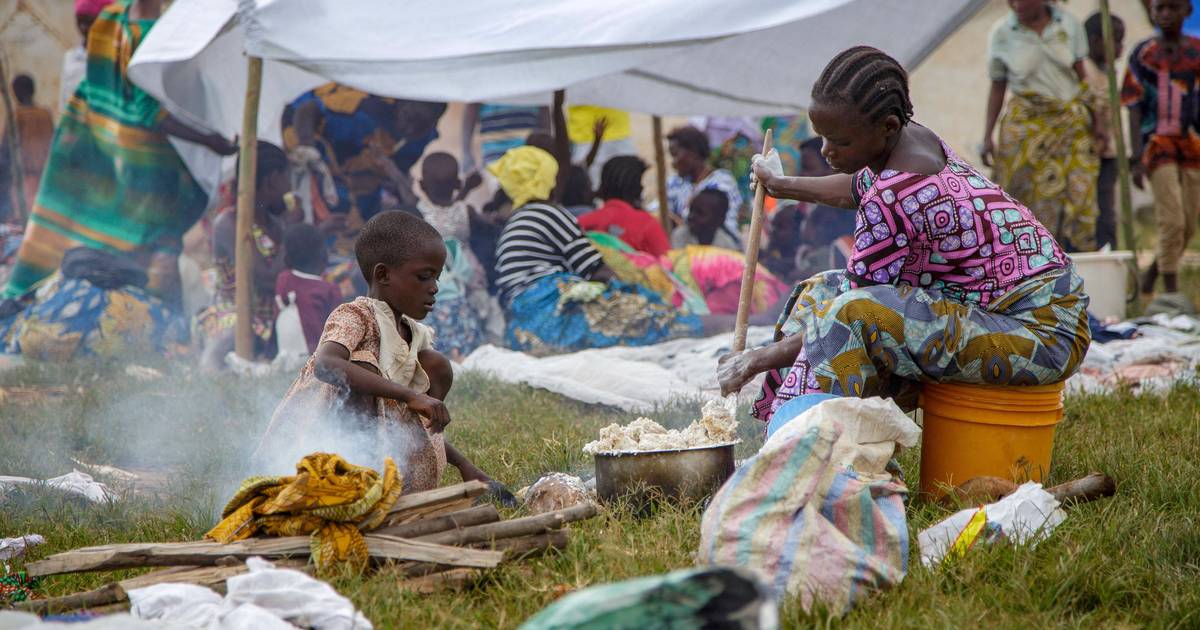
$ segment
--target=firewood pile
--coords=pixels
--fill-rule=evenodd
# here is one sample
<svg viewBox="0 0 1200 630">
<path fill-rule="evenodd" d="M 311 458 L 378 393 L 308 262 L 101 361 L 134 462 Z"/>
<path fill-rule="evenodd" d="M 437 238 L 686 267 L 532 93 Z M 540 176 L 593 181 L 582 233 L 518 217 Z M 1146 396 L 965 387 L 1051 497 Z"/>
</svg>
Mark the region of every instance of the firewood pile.
<svg viewBox="0 0 1200 630">
<path fill-rule="evenodd" d="M 425 593 L 470 582 L 489 568 L 567 546 L 569 523 L 595 517 L 596 507 L 588 502 L 552 512 L 505 520 L 491 504 L 473 505 L 476 498 L 487 490 L 486 484 L 473 481 L 400 497 L 380 527 L 364 532 L 372 567 L 386 569 L 401 579 L 400 588 Z M 18 605 L 21 610 L 43 614 L 88 609 L 104 611 L 128 609 L 127 591 L 161 583 L 190 583 L 221 590 L 227 578 L 247 571 L 244 560 L 255 555 L 270 559 L 278 566 L 312 571 L 308 561 L 311 540 L 309 536 L 251 538 L 228 544 L 205 541 L 165 543 L 128 543 L 88 547 L 56 554 L 25 566 L 29 578 L 72 573 L 166 567 L 150 573 L 109 583 L 90 591 L 46 599 L 26 601 Z"/>
</svg>

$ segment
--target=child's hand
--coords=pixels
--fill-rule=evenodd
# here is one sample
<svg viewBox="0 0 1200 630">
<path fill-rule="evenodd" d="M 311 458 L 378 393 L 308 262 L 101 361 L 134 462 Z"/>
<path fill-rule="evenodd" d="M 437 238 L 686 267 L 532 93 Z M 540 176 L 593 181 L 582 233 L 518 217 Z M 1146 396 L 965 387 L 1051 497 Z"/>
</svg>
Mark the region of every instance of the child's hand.
<svg viewBox="0 0 1200 630">
<path fill-rule="evenodd" d="M 1139 158 L 1138 160 L 1131 160 L 1130 170 L 1132 181 L 1135 187 L 1140 190 L 1145 190 L 1145 181 L 1146 171 L 1144 165 Z"/>
<path fill-rule="evenodd" d="M 994 141 L 990 135 L 985 137 L 983 142 L 980 146 L 979 152 L 982 163 L 985 167 L 991 167 L 994 165 L 995 149 Z"/>
<path fill-rule="evenodd" d="M 460 194 L 460 198 L 465 198 L 467 194 L 482 184 L 483 180 L 482 174 L 477 170 L 466 177 Z"/>
<path fill-rule="evenodd" d="M 442 401 L 425 394 L 418 394 L 407 402 L 409 409 L 430 421 L 432 429 L 436 432 L 442 432 L 451 420 L 449 413 Z"/>
</svg>

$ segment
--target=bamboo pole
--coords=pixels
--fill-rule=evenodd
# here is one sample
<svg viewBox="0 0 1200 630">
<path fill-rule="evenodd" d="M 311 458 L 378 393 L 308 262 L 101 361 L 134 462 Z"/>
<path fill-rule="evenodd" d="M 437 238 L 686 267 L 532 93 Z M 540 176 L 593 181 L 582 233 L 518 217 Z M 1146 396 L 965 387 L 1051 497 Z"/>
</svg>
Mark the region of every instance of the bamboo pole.
<svg viewBox="0 0 1200 630">
<path fill-rule="evenodd" d="M 672 226 L 666 188 L 666 164 L 662 120 L 661 116 L 654 115 L 652 119 L 652 126 L 654 145 L 657 193 L 659 208 L 659 217 L 663 228 L 669 237 L 672 230 Z"/>
<path fill-rule="evenodd" d="M 239 159 L 237 198 L 235 268 L 235 295 L 236 317 L 235 350 L 238 356 L 246 360 L 254 359 L 254 339 L 252 325 L 254 247 L 252 229 L 255 210 L 257 144 L 257 127 L 262 75 L 262 59 L 257 57 L 249 57 L 247 64 L 247 86 L 244 107 Z"/>
<path fill-rule="evenodd" d="M 736 353 L 745 350 L 748 321 L 750 313 L 750 304 L 752 300 L 760 246 L 765 198 L 765 187 L 760 184 L 756 186 L 752 211 L 750 229 L 745 252 L 745 261 L 735 326 L 732 351 Z M 773 132 L 769 128 L 765 133 L 762 152 L 765 155 L 773 145 Z"/>
<path fill-rule="evenodd" d="M 18 131 L 16 127 L 15 110 L 16 105 L 12 96 L 7 68 L 7 55 L 0 52 L 0 91 L 2 91 L 6 114 L 5 128 L 8 139 L 7 144 L 9 151 L 12 185 L 15 195 L 14 219 L 25 220 L 28 216 L 24 189 L 24 170 L 20 154 L 20 140 Z"/>
<path fill-rule="evenodd" d="M 1122 238 L 1126 249 L 1134 253 L 1133 260 L 1134 269 L 1137 270 L 1137 245 L 1135 241 L 1130 176 L 1130 167 L 1125 146 L 1124 133 L 1121 114 L 1121 107 L 1116 74 L 1115 44 L 1111 13 L 1108 0 L 1100 0 L 1100 8 L 1102 16 L 1102 29 L 1111 114 L 1114 141 L 1116 145 L 1121 218 Z"/>
</svg>

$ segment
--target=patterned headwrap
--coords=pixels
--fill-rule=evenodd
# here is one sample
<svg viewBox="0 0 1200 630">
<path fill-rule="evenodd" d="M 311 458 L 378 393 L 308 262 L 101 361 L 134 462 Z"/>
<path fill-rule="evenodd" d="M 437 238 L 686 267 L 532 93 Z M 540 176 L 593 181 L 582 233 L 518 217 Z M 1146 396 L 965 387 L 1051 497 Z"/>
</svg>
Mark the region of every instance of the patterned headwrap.
<svg viewBox="0 0 1200 630">
<path fill-rule="evenodd" d="M 78 16 L 94 17 L 98 16 L 105 7 L 114 3 L 114 0 L 75 0 L 75 14 Z"/>
<path fill-rule="evenodd" d="M 489 172 L 496 176 L 502 188 L 511 200 L 514 208 L 519 208 L 532 200 L 547 200 L 555 185 L 558 172 L 558 164 L 552 155 L 544 150 L 533 146 L 520 146 L 506 152 L 500 159 L 488 166 Z"/>
</svg>

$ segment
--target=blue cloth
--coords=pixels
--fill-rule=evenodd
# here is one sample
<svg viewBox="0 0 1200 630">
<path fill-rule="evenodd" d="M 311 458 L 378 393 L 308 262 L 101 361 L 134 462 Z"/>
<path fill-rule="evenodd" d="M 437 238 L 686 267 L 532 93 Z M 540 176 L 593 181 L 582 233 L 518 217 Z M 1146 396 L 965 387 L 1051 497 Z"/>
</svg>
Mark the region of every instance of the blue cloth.
<svg viewBox="0 0 1200 630">
<path fill-rule="evenodd" d="M 1112 341 L 1130 339 L 1134 337 L 1137 332 L 1136 325 L 1119 324 L 1115 326 L 1106 326 L 1102 322 L 1089 312 L 1088 315 L 1088 322 L 1093 342 L 1102 344 Z"/>
<path fill-rule="evenodd" d="M 1195 37 L 1200 37 L 1200 12 L 1194 11 L 1184 20 L 1183 27 L 1183 32 L 1187 35 Z"/>
<path fill-rule="evenodd" d="M 629 346 L 650 345 L 678 337 L 700 336 L 703 323 L 697 315 L 684 315 L 661 299 L 658 295 L 642 287 L 614 280 L 607 283 L 590 283 L 577 276 L 564 273 L 555 273 L 533 281 L 514 295 L 507 308 L 506 340 L 511 349 L 546 354 L 622 345 Z M 580 299 L 563 300 L 564 294 L 569 292 Z"/>
<path fill-rule="evenodd" d="M 795 418 L 824 401 L 840 397 L 835 395 L 826 393 L 812 393 L 799 396 L 788 401 L 775 412 L 767 426 L 766 434 L 767 440 L 780 428 Z"/>
<path fill-rule="evenodd" d="M 396 113 L 395 100 L 367 94 L 351 114 L 331 109 L 320 93 L 323 87 L 305 93 L 290 103 L 285 111 L 283 124 L 286 129 L 292 125 L 295 110 L 308 103 L 315 103 L 321 115 L 321 123 L 316 132 L 324 142 L 318 142 L 316 148 L 328 164 L 340 164 L 343 171 L 347 171 L 347 164 L 365 154 L 371 136 L 381 129 L 392 130 Z M 335 177 L 335 185 L 340 201 L 331 210 L 341 213 L 349 212 L 352 200 L 364 220 L 371 218 L 382 209 L 382 186 L 358 195 L 352 195 L 344 175 Z M 391 157 L 397 168 L 407 175 L 415 163 L 420 159 L 428 145 L 439 137 L 435 127 L 420 138 L 400 141 Z M 351 90 L 340 86 L 338 90 Z"/>
<path fill-rule="evenodd" d="M 478 117 L 479 121 L 483 164 L 487 165 L 498 160 L 509 150 L 525 144 L 526 135 L 538 129 L 541 123 L 541 107 L 492 104 L 485 103 L 480 106 Z"/>
<path fill-rule="evenodd" d="M 128 286 L 116 289 L 102 289 L 81 278 L 64 278 L 61 274 L 53 277 L 44 290 L 44 298 L 28 307 L 11 320 L 0 323 L 7 352 L 42 360 L 66 360 L 76 356 L 125 357 L 139 353 L 163 353 L 173 345 L 182 342 L 184 337 L 182 322 L 159 300 L 137 287 Z"/>
</svg>

